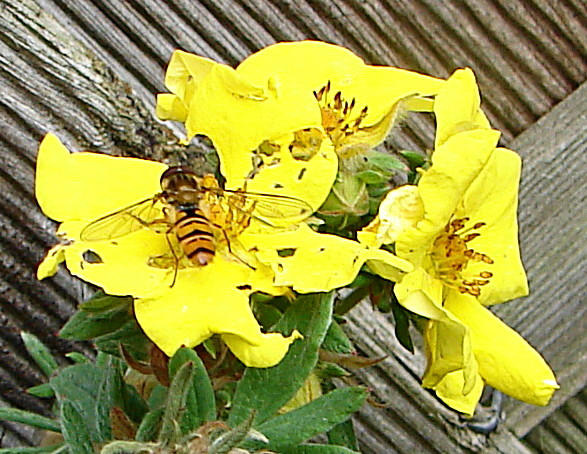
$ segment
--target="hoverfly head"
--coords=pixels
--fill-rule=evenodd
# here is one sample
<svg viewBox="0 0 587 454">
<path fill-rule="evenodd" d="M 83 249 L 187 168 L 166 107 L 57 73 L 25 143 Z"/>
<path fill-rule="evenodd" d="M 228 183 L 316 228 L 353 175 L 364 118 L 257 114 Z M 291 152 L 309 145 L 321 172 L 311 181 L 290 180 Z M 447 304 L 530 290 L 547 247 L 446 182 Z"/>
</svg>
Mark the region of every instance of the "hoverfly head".
<svg viewBox="0 0 587 454">
<path fill-rule="evenodd" d="M 176 205 L 197 204 L 200 197 L 201 191 L 198 177 L 191 169 L 181 166 L 174 166 L 167 169 L 161 176 L 160 182 L 164 197 L 169 204 Z"/>
</svg>

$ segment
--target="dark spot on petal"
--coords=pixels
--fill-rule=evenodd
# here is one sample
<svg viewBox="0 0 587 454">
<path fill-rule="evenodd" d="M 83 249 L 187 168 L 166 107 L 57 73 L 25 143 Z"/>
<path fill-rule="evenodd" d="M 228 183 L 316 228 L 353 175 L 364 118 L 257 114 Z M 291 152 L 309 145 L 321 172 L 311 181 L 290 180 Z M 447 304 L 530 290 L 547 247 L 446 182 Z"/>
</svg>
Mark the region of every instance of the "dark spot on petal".
<svg viewBox="0 0 587 454">
<path fill-rule="evenodd" d="M 283 188 L 284 187 L 283 185 L 279 183 L 275 183 L 273 186 L 274 188 L 279 189 Z"/>
<path fill-rule="evenodd" d="M 248 284 L 245 284 L 237 286 L 237 289 L 242 290 L 251 290 L 252 288 L 252 286 Z"/>
<path fill-rule="evenodd" d="M 88 263 L 92 264 L 103 263 L 103 261 L 99 255 L 95 252 L 91 250 L 87 249 L 82 255 L 83 260 Z"/>
<path fill-rule="evenodd" d="M 278 271 L 282 272 L 283 270 L 284 269 L 282 264 L 280 263 L 277 264 Z"/>
<path fill-rule="evenodd" d="M 298 175 L 298 180 L 301 180 L 303 177 L 306 171 L 306 168 L 302 168 L 299 174 Z"/>
<path fill-rule="evenodd" d="M 323 248 L 322 246 L 319 250 L 319 252 L 324 252 L 325 250 L 324 246 Z"/>
<path fill-rule="evenodd" d="M 290 257 L 294 255 L 296 251 L 296 249 L 294 248 L 283 248 L 285 249 L 281 249 L 277 250 L 277 252 L 280 257 Z"/>
</svg>

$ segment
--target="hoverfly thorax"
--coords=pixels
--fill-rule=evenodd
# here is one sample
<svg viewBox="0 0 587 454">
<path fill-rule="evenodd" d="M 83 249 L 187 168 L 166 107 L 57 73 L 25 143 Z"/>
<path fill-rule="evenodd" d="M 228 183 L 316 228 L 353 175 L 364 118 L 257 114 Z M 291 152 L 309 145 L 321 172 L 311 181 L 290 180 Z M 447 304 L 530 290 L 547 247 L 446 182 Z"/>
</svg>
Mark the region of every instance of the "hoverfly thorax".
<svg viewBox="0 0 587 454">
<path fill-rule="evenodd" d="M 162 195 L 165 201 L 171 205 L 177 206 L 196 205 L 201 197 L 201 189 L 197 175 L 191 170 L 185 167 L 175 166 L 167 169 L 161 176 L 160 182 L 162 190 Z"/>
</svg>

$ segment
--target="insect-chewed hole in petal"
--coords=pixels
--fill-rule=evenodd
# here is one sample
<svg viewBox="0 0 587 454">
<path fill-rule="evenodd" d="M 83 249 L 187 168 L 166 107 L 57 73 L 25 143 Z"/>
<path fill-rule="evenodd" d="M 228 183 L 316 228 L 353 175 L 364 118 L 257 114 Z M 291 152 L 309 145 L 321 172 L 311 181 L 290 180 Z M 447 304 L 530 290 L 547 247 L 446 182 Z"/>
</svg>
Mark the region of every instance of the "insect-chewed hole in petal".
<svg viewBox="0 0 587 454">
<path fill-rule="evenodd" d="M 82 255 L 82 257 L 85 263 L 94 264 L 98 264 L 103 263 L 103 261 L 99 254 L 92 250 L 88 249 L 88 250 L 84 251 Z"/>
<path fill-rule="evenodd" d="M 289 146 L 289 151 L 294 159 L 302 161 L 309 161 L 320 149 L 324 136 L 320 130 L 316 128 L 306 128 L 294 132 L 294 137 Z"/>
<path fill-rule="evenodd" d="M 285 248 L 283 249 L 278 249 L 277 251 L 277 255 L 278 253 L 279 257 L 290 257 L 294 255 L 296 251 L 296 249 L 294 248 Z"/>
</svg>

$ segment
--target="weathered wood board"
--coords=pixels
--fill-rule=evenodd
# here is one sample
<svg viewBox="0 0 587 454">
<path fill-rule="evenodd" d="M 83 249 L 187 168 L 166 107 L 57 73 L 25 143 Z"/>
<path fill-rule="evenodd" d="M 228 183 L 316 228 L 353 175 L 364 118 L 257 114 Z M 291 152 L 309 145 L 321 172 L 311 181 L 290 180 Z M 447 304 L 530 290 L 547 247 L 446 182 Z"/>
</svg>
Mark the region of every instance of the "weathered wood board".
<svg viewBox="0 0 587 454">
<path fill-rule="evenodd" d="M 87 346 L 70 344 L 54 336 L 82 296 L 84 288 L 62 271 L 56 278 L 40 283 L 35 280 L 35 267 L 52 241 L 53 224 L 42 216 L 33 198 L 35 152 L 40 138 L 49 130 L 59 135 L 71 149 L 90 148 L 107 152 L 130 154 L 143 152 L 159 160 L 170 156 L 152 148 L 145 137 L 171 133 L 151 119 L 155 93 L 164 90 L 162 74 L 172 49 L 183 48 L 233 65 L 255 50 L 280 40 L 318 39 L 347 46 L 370 63 L 394 65 L 444 77 L 460 66 L 470 66 L 476 71 L 483 97 L 483 105 L 493 125 L 503 131 L 503 144 L 519 150 L 525 161 L 520 207 L 522 248 L 534 294 L 526 299 L 497 308 L 497 313 L 542 351 L 558 373 L 563 388 L 551 406 L 541 410 L 509 401 L 506 407 L 508 417 L 501 432 L 488 437 L 470 432 L 456 415 L 418 386 L 423 366 L 422 357 L 411 357 L 390 341 L 392 328 L 387 317 L 362 308 L 354 314 L 349 327 L 362 351 L 375 355 L 391 349 L 392 355 L 379 366 L 361 373 L 360 379 L 374 387 L 376 397 L 391 405 L 385 409 L 366 407 L 356 420 L 364 452 L 467 452 L 471 450 L 502 452 L 541 452 L 541 446 L 561 446 L 560 441 L 540 445 L 540 439 L 572 425 L 556 426 L 554 415 L 547 419 L 541 433 L 531 430 L 560 406 L 571 422 L 582 414 L 573 396 L 585 385 L 584 284 L 582 273 L 585 251 L 580 237 L 585 225 L 583 180 L 585 173 L 585 75 L 587 71 L 587 6 L 579 0 L 452 0 L 448 1 L 360 0 L 219 0 L 127 1 L 121 0 L 1 0 L 0 5 L 0 183 L 0 321 L 0 404 L 47 412 L 48 404 L 21 392 L 42 380 L 41 374 L 28 360 L 18 334 L 22 329 L 35 333 L 59 355 L 72 350 L 88 351 Z M 433 126 L 425 121 L 411 121 L 400 127 L 394 143 L 407 148 L 428 146 Z M 2 423 L 5 432 L 2 447 L 34 442 L 34 434 L 20 426 Z M 135 97 L 131 96 L 119 79 L 129 83 Z M 517 440 L 528 433 L 528 447 Z M 183 158 L 198 156 L 197 148 Z M 579 417 L 574 424 L 585 428 Z M 148 132 L 134 128 L 140 123 Z"/>
</svg>

